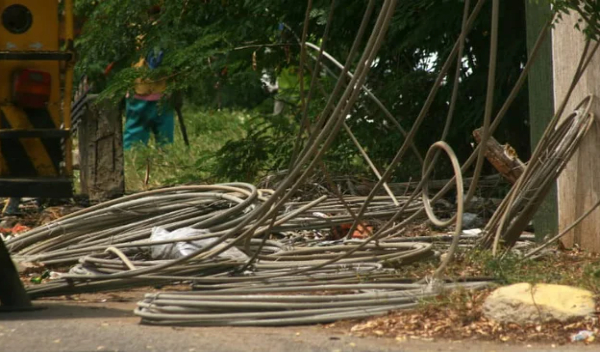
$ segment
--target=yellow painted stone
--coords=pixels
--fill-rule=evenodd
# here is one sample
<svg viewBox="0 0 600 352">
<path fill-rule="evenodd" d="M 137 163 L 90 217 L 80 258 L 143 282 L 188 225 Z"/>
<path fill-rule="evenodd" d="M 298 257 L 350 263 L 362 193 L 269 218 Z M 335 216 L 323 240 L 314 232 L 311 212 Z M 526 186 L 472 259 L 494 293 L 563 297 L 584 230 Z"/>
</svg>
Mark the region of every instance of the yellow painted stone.
<svg viewBox="0 0 600 352">
<path fill-rule="evenodd" d="M 587 290 L 569 286 L 545 284 L 538 284 L 534 286 L 528 283 L 520 283 L 496 289 L 484 302 L 484 314 L 489 318 L 503 322 L 528 323 L 553 320 L 565 321 L 573 318 L 589 316 L 595 312 L 594 294 Z"/>
</svg>

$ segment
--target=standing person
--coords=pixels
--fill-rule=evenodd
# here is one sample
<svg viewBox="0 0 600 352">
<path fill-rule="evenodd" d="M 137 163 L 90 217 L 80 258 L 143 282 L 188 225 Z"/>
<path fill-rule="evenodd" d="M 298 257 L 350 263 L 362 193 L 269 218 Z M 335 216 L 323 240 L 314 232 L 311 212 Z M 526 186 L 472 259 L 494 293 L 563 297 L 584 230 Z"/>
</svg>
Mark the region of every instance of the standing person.
<svg viewBox="0 0 600 352">
<path fill-rule="evenodd" d="M 129 150 L 137 143 L 148 144 L 151 132 L 155 137 L 156 144 L 160 146 L 173 143 L 174 135 L 174 110 L 171 104 L 167 99 L 163 99 L 164 93 L 166 89 L 166 79 L 160 79 L 155 81 L 151 81 L 144 79 L 136 79 L 133 95 L 129 94 L 126 98 L 126 120 L 124 128 L 124 149 Z M 160 65 L 163 55 L 163 50 L 153 50 L 145 57 L 133 66 L 139 68 L 146 67 L 150 69 L 156 69 Z"/>
</svg>

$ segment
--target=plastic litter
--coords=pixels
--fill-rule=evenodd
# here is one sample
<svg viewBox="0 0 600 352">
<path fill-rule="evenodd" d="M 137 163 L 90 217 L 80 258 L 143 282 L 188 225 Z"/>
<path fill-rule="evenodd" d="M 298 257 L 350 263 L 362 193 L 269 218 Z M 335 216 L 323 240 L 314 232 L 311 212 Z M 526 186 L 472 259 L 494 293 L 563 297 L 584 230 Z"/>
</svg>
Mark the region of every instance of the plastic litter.
<svg viewBox="0 0 600 352">
<path fill-rule="evenodd" d="M 571 336 L 571 340 L 572 342 L 576 342 L 583 341 L 590 342 L 594 341 L 595 337 L 595 333 L 592 331 L 586 330 L 582 330 L 578 332 L 578 333 Z"/>
<path fill-rule="evenodd" d="M 62 277 L 63 273 L 58 272 L 54 271 L 51 271 L 48 278 L 51 280 L 61 279 L 60 278 Z"/>
<path fill-rule="evenodd" d="M 30 280 L 31 283 L 36 284 L 40 284 L 42 283 L 44 279 L 46 279 L 50 277 L 50 272 L 51 271 L 47 270 L 43 272 L 41 276 L 33 277 Z"/>
<path fill-rule="evenodd" d="M 483 221 L 477 214 L 469 213 L 464 213 L 463 216 L 463 228 L 469 230 L 467 229 L 471 229 L 479 227 L 483 225 Z"/>
<path fill-rule="evenodd" d="M 190 254 L 213 243 L 218 238 L 207 238 L 188 242 L 184 241 L 165 244 L 155 245 L 151 247 L 151 257 L 156 260 L 169 259 L 176 259 Z M 199 229 L 195 229 L 187 227 L 170 232 L 162 227 L 154 227 L 149 241 L 158 241 L 179 239 L 184 240 L 187 238 L 209 234 L 209 230 Z M 247 255 L 235 247 L 232 247 L 219 255 L 220 258 L 243 260 L 249 259 Z M 222 243 L 214 248 L 221 248 L 226 245 Z"/>
<path fill-rule="evenodd" d="M 478 236 L 482 234 L 482 230 L 479 228 L 473 228 L 475 229 L 471 229 L 463 230 L 462 233 L 463 235 L 474 236 Z"/>
</svg>

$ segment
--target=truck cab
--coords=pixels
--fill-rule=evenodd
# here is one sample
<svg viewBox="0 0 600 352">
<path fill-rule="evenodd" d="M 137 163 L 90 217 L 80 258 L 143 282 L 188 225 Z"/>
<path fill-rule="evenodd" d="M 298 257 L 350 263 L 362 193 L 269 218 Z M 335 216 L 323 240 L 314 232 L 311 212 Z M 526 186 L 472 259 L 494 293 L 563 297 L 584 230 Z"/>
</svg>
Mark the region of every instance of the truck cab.
<svg viewBox="0 0 600 352">
<path fill-rule="evenodd" d="M 67 198 L 73 194 L 70 123 L 74 55 L 73 48 L 73 0 L 0 0 L 0 197 L 22 197 Z"/>
</svg>

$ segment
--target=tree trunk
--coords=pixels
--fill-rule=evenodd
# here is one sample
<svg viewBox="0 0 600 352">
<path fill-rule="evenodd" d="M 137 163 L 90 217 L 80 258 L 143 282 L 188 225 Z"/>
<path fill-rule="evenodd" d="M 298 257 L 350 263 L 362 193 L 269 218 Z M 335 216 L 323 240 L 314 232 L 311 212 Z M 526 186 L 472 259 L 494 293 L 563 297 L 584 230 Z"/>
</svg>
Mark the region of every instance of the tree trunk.
<svg viewBox="0 0 600 352">
<path fill-rule="evenodd" d="M 558 180 L 558 194 L 559 226 L 561 230 L 567 227 L 596 203 L 600 195 L 600 129 L 596 120 Z M 574 28 L 579 16 L 573 13 L 568 16 L 564 15 L 553 31 L 554 100 L 556 109 L 562 103 L 570 86 L 585 44 L 585 35 Z M 568 247 L 578 245 L 587 251 L 600 252 L 600 210 L 596 210 L 588 217 L 563 238 L 563 244 Z M 600 55 L 597 51 L 574 91 L 561 118 L 566 118 L 583 99 L 590 94 L 600 97 Z M 598 104 L 591 112 L 599 117 L 600 111 L 596 111 Z"/>
<path fill-rule="evenodd" d="M 534 150 L 554 113 L 552 50 L 551 36 L 549 35 L 542 45 L 535 62 L 528 76 L 531 148 Z M 556 235 L 558 231 L 558 213 L 557 190 L 554 184 L 533 219 L 536 239 L 540 242 L 546 235 Z M 526 5 L 527 33 L 527 39 L 528 53 L 531 53 L 539 34 L 551 16 L 550 4 L 546 2 L 536 2 L 525 0 Z"/>
<path fill-rule="evenodd" d="M 121 112 L 117 105 L 109 101 L 97 102 L 93 101 L 88 104 L 86 112 L 82 119 L 78 129 L 80 161 L 81 187 L 81 193 L 89 196 L 90 200 L 101 201 L 118 197 L 123 195 L 125 187 Z"/>
</svg>

